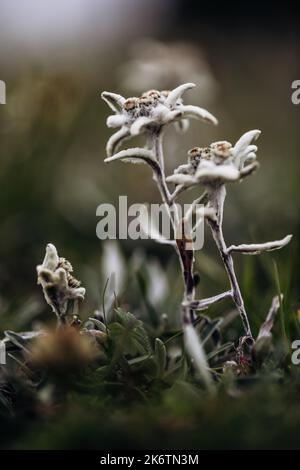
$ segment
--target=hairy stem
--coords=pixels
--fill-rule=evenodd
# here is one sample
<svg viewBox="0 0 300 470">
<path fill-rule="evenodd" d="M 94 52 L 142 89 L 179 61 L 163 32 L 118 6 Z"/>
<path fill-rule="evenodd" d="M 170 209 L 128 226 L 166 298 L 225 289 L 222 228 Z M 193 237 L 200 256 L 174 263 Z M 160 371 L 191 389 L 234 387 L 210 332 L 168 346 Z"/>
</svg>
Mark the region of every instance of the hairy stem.
<svg viewBox="0 0 300 470">
<path fill-rule="evenodd" d="M 153 135 L 152 144 L 152 149 L 156 157 L 157 163 L 157 167 L 153 168 L 154 172 L 154 177 L 163 202 L 166 204 L 171 222 L 174 228 L 176 213 L 176 207 L 173 202 L 167 185 L 164 170 L 164 159 L 162 143 L 162 132 Z M 174 215 L 172 212 L 173 206 L 175 210 Z"/>
<path fill-rule="evenodd" d="M 179 220 L 178 212 L 176 206 L 167 186 L 165 178 L 164 165 L 164 159 L 162 143 L 162 133 L 160 132 L 153 136 L 152 148 L 156 157 L 159 166 L 159 170 L 155 171 L 155 179 L 163 201 L 167 206 L 169 210 L 169 215 L 176 235 L 178 224 L 182 223 L 181 232 L 181 237 L 176 240 L 175 249 L 179 258 L 184 285 L 183 304 L 190 302 L 194 299 L 195 290 L 194 283 L 193 267 L 194 265 L 194 250 L 185 248 L 188 242 L 190 247 L 191 240 L 186 239 L 186 232 L 184 224 L 184 220 Z M 183 324 L 188 324 L 192 322 L 194 318 L 194 313 L 192 309 L 186 305 L 183 305 L 182 308 L 182 318 Z"/>
<path fill-rule="evenodd" d="M 194 311 L 188 304 L 194 300 L 195 294 L 195 287 L 193 270 L 194 266 L 194 250 L 185 248 L 187 244 L 191 245 L 191 241 L 186 238 L 184 225 L 182 228 L 182 238 L 176 239 L 177 254 L 178 254 L 182 271 L 183 278 L 184 284 L 184 294 L 182 304 L 182 318 L 183 324 L 187 324 L 191 323 L 194 319 Z M 182 221 L 183 226 L 185 221 Z"/>
<path fill-rule="evenodd" d="M 211 198 L 210 203 L 215 210 L 217 215 L 216 220 L 208 219 L 208 223 L 212 232 L 213 237 L 218 249 L 230 282 L 232 293 L 232 297 L 240 315 L 246 336 L 252 337 L 251 330 L 244 304 L 237 278 L 235 273 L 233 259 L 226 245 L 223 234 L 222 226 L 224 201 L 226 196 L 226 190 L 224 185 L 213 193 Z"/>
</svg>

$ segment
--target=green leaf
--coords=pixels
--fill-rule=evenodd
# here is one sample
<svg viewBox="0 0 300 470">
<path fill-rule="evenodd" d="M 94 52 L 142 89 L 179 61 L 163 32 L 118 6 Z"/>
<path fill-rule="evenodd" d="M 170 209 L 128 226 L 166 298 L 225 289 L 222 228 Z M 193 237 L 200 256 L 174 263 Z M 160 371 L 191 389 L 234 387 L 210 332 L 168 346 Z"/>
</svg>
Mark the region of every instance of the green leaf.
<svg viewBox="0 0 300 470">
<path fill-rule="evenodd" d="M 144 328 L 143 323 L 130 313 L 118 308 L 116 311 L 116 317 L 117 321 L 109 325 L 110 338 L 113 343 L 113 348 L 117 351 L 119 355 L 128 355 L 132 356 L 141 355 L 150 355 L 152 351 L 148 335 Z"/>
</svg>

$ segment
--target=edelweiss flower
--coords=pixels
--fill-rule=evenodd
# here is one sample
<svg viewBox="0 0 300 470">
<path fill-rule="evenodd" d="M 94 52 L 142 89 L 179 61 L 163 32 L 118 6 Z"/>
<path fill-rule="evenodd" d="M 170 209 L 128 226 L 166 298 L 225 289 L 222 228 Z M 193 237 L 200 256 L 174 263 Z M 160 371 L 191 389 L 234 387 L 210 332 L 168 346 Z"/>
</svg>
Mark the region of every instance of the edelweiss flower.
<svg viewBox="0 0 300 470">
<path fill-rule="evenodd" d="M 64 321 L 67 314 L 68 300 L 83 300 L 85 293 L 85 288 L 80 287 L 80 282 L 71 275 L 73 271 L 72 265 L 64 258 L 59 257 L 56 248 L 53 244 L 48 244 L 46 248 L 46 254 L 42 265 L 37 266 L 38 283 L 42 286 L 46 302 L 52 307 L 52 309 L 61 320 Z"/>
<path fill-rule="evenodd" d="M 107 122 L 108 127 L 116 128 L 120 127 L 119 131 L 112 135 L 107 144 L 107 156 L 109 157 L 113 155 L 122 141 L 132 136 L 136 136 L 145 132 L 152 133 L 159 133 L 163 126 L 170 123 L 179 123 L 183 131 L 187 128 L 189 118 L 197 118 L 213 124 L 217 124 L 217 119 L 206 110 L 197 106 L 189 105 L 184 105 L 181 97 L 185 91 L 194 87 L 194 83 L 187 83 L 177 87 L 171 91 L 164 91 L 150 90 L 146 92 L 139 98 L 135 97 L 126 99 L 122 96 L 114 93 L 107 92 L 103 92 L 101 96 L 115 114 L 108 117 Z"/>
<path fill-rule="evenodd" d="M 250 143 L 259 137 L 261 131 L 253 130 L 244 134 L 237 142 L 234 147 L 228 141 L 222 141 L 216 142 L 205 148 L 195 147 L 188 152 L 188 163 L 175 169 L 174 174 L 168 177 L 166 181 L 188 187 L 198 184 L 202 184 L 209 188 L 215 188 L 225 183 L 238 181 L 250 174 L 259 166 L 256 161 L 256 155 L 257 147 Z M 245 166 L 246 162 L 250 164 Z"/>
</svg>

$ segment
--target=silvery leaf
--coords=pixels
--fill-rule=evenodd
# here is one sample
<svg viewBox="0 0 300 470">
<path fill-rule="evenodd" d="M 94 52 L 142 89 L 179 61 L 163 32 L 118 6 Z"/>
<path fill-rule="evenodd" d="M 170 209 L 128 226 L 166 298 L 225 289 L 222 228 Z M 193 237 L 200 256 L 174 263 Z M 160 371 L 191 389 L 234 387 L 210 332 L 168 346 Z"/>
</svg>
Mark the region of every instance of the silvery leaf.
<svg viewBox="0 0 300 470">
<path fill-rule="evenodd" d="M 121 144 L 122 142 L 130 136 L 130 133 L 128 128 L 124 126 L 115 133 L 110 137 L 107 143 L 106 150 L 107 156 L 110 157 L 112 156 Z"/>
<path fill-rule="evenodd" d="M 194 176 L 183 174 L 177 173 L 179 174 L 174 174 L 167 177 L 166 180 L 167 182 L 177 184 L 175 185 L 180 185 L 189 186 L 194 185 L 198 182 L 197 181 Z"/>
<path fill-rule="evenodd" d="M 118 94 L 113 93 L 105 91 L 101 93 L 102 100 L 103 99 L 114 112 L 118 113 L 126 101 L 124 97 Z"/>
<path fill-rule="evenodd" d="M 116 160 L 121 160 L 126 162 L 135 163 L 149 163 L 153 167 L 154 164 L 158 165 L 153 154 L 150 150 L 139 148 L 130 148 L 132 149 L 123 150 L 110 157 L 106 158 L 104 161 L 105 163 L 109 163 Z"/>
<path fill-rule="evenodd" d="M 209 112 L 205 109 L 197 106 L 189 105 L 183 105 L 178 108 L 183 112 L 183 117 L 186 118 L 191 118 L 200 119 L 206 122 L 216 125 L 218 124 L 218 120 Z"/>
<path fill-rule="evenodd" d="M 241 161 L 247 152 L 247 148 L 250 146 L 250 148 L 249 152 L 256 151 L 253 147 L 251 148 L 250 144 L 251 144 L 252 141 L 257 139 L 261 133 L 261 131 L 259 130 L 251 130 L 242 135 L 233 148 L 233 158 L 237 167 L 240 168 L 242 162 Z"/>
<path fill-rule="evenodd" d="M 232 297 L 232 291 L 227 291 L 220 294 L 207 298 L 199 300 L 196 300 L 183 304 L 193 309 L 194 310 L 204 310 L 208 308 L 211 305 L 215 303 L 225 299 L 225 298 Z"/>
<path fill-rule="evenodd" d="M 106 123 L 108 128 L 115 128 L 120 127 L 124 125 L 126 121 L 126 117 L 124 115 L 120 114 L 116 114 L 108 117 Z"/>
<path fill-rule="evenodd" d="M 275 321 L 277 313 L 280 307 L 280 300 L 279 296 L 275 296 L 272 300 L 271 306 L 266 318 L 264 322 L 261 326 L 257 337 L 256 342 L 260 340 L 265 337 L 269 337 Z M 283 296 L 281 293 L 281 301 L 283 300 Z"/>
<path fill-rule="evenodd" d="M 195 178 L 200 182 L 205 182 L 210 180 L 212 181 L 219 180 L 223 182 L 228 182 L 237 181 L 240 177 L 240 172 L 232 165 L 211 165 L 209 161 L 199 167 L 196 173 Z"/>
<path fill-rule="evenodd" d="M 181 110 L 175 110 L 171 111 L 166 111 L 162 116 L 162 123 L 164 124 L 168 124 L 176 121 L 182 118 L 182 114 Z"/>
<path fill-rule="evenodd" d="M 246 166 L 240 170 L 240 178 L 243 178 L 250 175 L 259 168 L 259 164 L 257 161 L 253 161 L 253 162 Z"/>
<path fill-rule="evenodd" d="M 250 244 L 232 245 L 227 249 L 227 253 L 235 252 L 239 252 L 245 254 L 254 255 L 259 254 L 265 251 L 272 251 L 280 249 L 289 243 L 292 239 L 292 235 L 288 235 L 280 240 L 269 242 L 257 244 Z"/>
<path fill-rule="evenodd" d="M 132 125 L 130 130 L 131 134 L 131 135 L 136 136 L 142 133 L 147 125 L 148 125 L 154 122 L 153 120 L 145 116 L 144 116 L 137 118 L 133 124 Z"/>
</svg>

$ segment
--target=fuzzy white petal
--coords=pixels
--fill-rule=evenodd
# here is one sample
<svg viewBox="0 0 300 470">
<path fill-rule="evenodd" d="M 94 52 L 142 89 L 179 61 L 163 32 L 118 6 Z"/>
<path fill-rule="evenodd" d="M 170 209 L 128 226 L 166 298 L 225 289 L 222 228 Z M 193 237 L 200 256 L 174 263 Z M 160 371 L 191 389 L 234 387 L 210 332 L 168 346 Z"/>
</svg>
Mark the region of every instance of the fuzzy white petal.
<svg viewBox="0 0 300 470">
<path fill-rule="evenodd" d="M 255 153 L 257 152 L 258 148 L 256 145 L 252 144 L 253 145 L 250 145 L 246 148 L 245 153 L 247 155 L 252 152 Z"/>
<path fill-rule="evenodd" d="M 176 121 L 182 118 L 182 114 L 181 110 L 177 109 L 176 110 L 170 111 L 166 110 L 166 112 L 162 115 L 161 119 L 163 124 L 168 124 Z"/>
<path fill-rule="evenodd" d="M 188 118 L 193 118 L 200 119 L 206 122 L 216 125 L 218 124 L 218 121 L 215 116 L 214 116 L 209 112 L 205 109 L 197 106 L 189 105 L 183 105 L 178 107 L 183 113 L 183 117 Z"/>
<path fill-rule="evenodd" d="M 174 170 L 174 174 L 189 174 L 191 171 L 191 165 L 190 163 L 186 163 L 181 165 Z"/>
<path fill-rule="evenodd" d="M 176 102 L 180 99 L 184 92 L 197 86 L 193 83 L 186 83 L 177 87 L 171 91 L 165 101 L 165 105 L 171 108 L 176 105 Z"/>
<path fill-rule="evenodd" d="M 118 94 L 105 91 L 101 93 L 102 100 L 103 99 L 114 112 L 118 113 L 126 101 L 124 97 Z"/>
<path fill-rule="evenodd" d="M 121 144 L 123 140 L 127 139 L 130 135 L 130 132 L 128 128 L 124 126 L 110 137 L 107 143 L 106 150 L 107 155 L 108 157 L 112 156 Z"/>
<path fill-rule="evenodd" d="M 212 181 L 219 180 L 223 182 L 227 182 L 236 181 L 240 178 L 240 172 L 232 165 L 210 165 L 208 161 L 207 163 L 200 165 L 196 173 L 195 178 L 200 182 L 205 182 L 210 180 Z"/>
<path fill-rule="evenodd" d="M 115 128 L 120 127 L 124 125 L 126 121 L 126 117 L 124 115 L 120 114 L 116 114 L 108 117 L 106 123 L 108 128 Z"/>
<path fill-rule="evenodd" d="M 54 271 L 56 268 L 59 262 L 59 258 L 56 247 L 52 244 L 48 243 L 46 247 L 46 253 L 45 257 L 43 261 L 42 268 L 45 268 L 51 270 L 49 271 Z"/>
<path fill-rule="evenodd" d="M 197 183 L 197 181 L 194 176 L 182 174 L 178 173 L 179 174 L 174 174 L 167 177 L 166 180 L 167 182 L 177 184 L 175 185 L 180 185 L 189 186 L 193 185 Z"/>
<path fill-rule="evenodd" d="M 256 160 L 257 156 L 255 152 L 250 152 L 246 154 L 242 159 L 242 166 L 247 162 L 251 161 Z"/>
<path fill-rule="evenodd" d="M 149 118 L 145 116 L 144 116 L 137 118 L 133 124 L 132 125 L 130 130 L 131 134 L 131 135 L 136 136 L 140 134 L 144 131 L 144 128 L 148 125 L 153 122 L 152 119 Z"/>
<path fill-rule="evenodd" d="M 259 168 L 259 164 L 257 161 L 253 161 L 253 162 L 249 164 L 241 169 L 240 170 L 240 177 L 241 179 L 252 174 L 254 172 Z"/>
<path fill-rule="evenodd" d="M 243 134 L 240 138 L 236 143 L 233 149 L 234 153 L 239 153 L 243 151 L 249 146 L 252 141 L 257 139 L 261 133 L 261 131 L 259 130 L 252 130 Z"/>
<path fill-rule="evenodd" d="M 250 145 L 252 141 L 257 139 L 262 132 L 259 130 L 251 130 L 242 135 L 233 148 L 233 157 L 235 164 L 237 168 L 241 168 L 247 159 L 247 155 L 252 152 L 257 152 L 257 147 L 253 145 Z"/>
<path fill-rule="evenodd" d="M 155 107 L 152 112 L 152 120 L 158 124 L 167 124 L 175 121 L 181 118 L 182 117 L 182 113 L 179 109 L 171 110 L 170 112 L 170 109 L 164 105 L 160 104 Z"/>
</svg>

